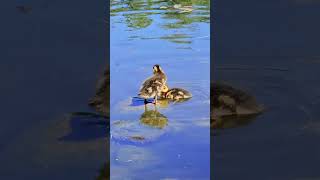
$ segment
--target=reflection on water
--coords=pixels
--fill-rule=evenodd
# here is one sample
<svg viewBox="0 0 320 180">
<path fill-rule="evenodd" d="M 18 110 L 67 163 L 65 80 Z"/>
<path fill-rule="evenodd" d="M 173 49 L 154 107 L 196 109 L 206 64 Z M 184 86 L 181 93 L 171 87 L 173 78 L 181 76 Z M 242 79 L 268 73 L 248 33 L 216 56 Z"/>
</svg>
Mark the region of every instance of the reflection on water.
<svg viewBox="0 0 320 180">
<path fill-rule="evenodd" d="M 148 110 L 146 106 L 144 112 L 140 116 L 139 121 L 135 120 L 124 120 L 114 121 L 111 126 L 111 132 L 110 130 L 111 138 L 114 140 L 124 144 L 144 144 L 149 143 L 155 141 L 160 137 L 166 132 L 166 127 L 169 121 L 167 117 L 159 112 L 157 109 L 152 110 Z"/>
<path fill-rule="evenodd" d="M 251 123 L 256 119 L 257 115 L 249 115 L 244 117 L 234 116 L 226 117 L 219 119 L 216 120 L 211 122 L 211 128 L 216 129 L 226 129 L 239 127 L 247 125 Z M 215 131 L 217 130 L 213 130 L 211 131 Z"/>
<path fill-rule="evenodd" d="M 203 38 L 208 38 L 209 34 L 202 36 L 196 36 L 197 30 L 195 24 L 200 23 L 210 23 L 210 18 L 209 14 L 210 6 L 210 1 L 206 0 L 176 0 L 166 1 L 144 0 L 128 0 L 124 1 L 114 0 L 111 3 L 111 16 L 117 16 L 116 20 L 110 25 L 114 27 L 117 23 L 126 25 L 131 34 L 128 38 L 128 40 L 133 40 L 138 39 L 142 40 L 163 39 L 175 43 L 188 44 L 192 43 L 192 39 Z M 155 25 L 159 32 L 148 34 L 141 34 L 137 35 L 136 33 L 146 28 L 155 29 Z M 178 29 L 183 29 L 186 31 L 180 32 L 175 30 Z M 161 33 L 160 36 L 156 34 Z"/>
<path fill-rule="evenodd" d="M 162 129 L 163 128 L 168 125 L 168 121 L 167 117 L 160 113 L 159 111 L 155 110 L 147 110 L 147 108 L 146 108 L 144 113 L 141 115 L 140 119 L 140 123 L 151 127 L 158 128 Z"/>
<path fill-rule="evenodd" d="M 110 71 L 111 75 L 110 88 L 110 116 L 111 150 L 110 154 L 111 178 L 120 179 L 127 177 L 134 179 L 209 179 L 210 171 L 209 161 L 210 151 L 209 143 L 210 135 L 209 123 L 210 119 L 209 94 L 210 40 L 209 16 L 210 2 L 206 0 L 171 0 L 167 1 L 155 0 L 111 0 L 111 16 L 110 21 L 111 29 L 111 50 Z M 156 110 L 151 104 L 145 110 L 143 105 L 138 106 L 130 101 L 136 96 L 142 81 L 151 74 L 151 67 L 155 64 L 160 64 L 168 78 L 168 86 L 186 89 L 191 92 L 193 96 L 190 100 L 183 102 L 160 101 Z"/>
<path fill-rule="evenodd" d="M 140 119 L 139 121 L 134 120 L 118 121 L 114 121 L 111 126 L 112 128 L 110 133 L 112 137 L 112 139 L 122 143 L 132 144 L 141 143 L 145 144 L 145 143 L 154 141 L 155 140 L 166 132 L 164 129 L 168 124 L 168 118 L 157 110 L 149 110 L 145 106 L 145 111 L 141 114 Z"/>
<path fill-rule="evenodd" d="M 108 130 L 109 123 L 105 116 L 102 116 L 98 114 L 92 113 L 82 112 L 78 112 L 80 113 L 72 113 L 69 117 L 69 127 L 72 131 L 57 140 L 66 141 L 88 141 L 93 140 L 99 138 L 105 138 L 107 134 Z"/>
</svg>

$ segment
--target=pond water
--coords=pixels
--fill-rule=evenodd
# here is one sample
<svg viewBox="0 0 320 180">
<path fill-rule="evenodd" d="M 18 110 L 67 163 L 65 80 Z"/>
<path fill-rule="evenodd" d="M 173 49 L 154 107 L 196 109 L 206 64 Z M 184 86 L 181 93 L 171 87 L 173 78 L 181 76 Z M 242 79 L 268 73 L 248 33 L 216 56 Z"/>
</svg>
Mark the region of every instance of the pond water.
<svg viewBox="0 0 320 180">
<path fill-rule="evenodd" d="M 16 0 L 12 1 L 4 1 L 2 6 L 0 19 L 4 24 L 0 36 L 1 57 L 0 76 L 1 83 L 0 92 L 1 101 L 0 136 L 0 179 L 4 180 L 35 179 L 93 179 L 99 176 L 101 168 L 109 168 L 104 165 L 107 161 L 107 149 L 105 136 L 101 137 L 101 133 L 106 133 L 106 129 L 97 124 L 89 127 L 86 123 L 97 119 L 71 117 L 71 112 L 79 111 L 86 112 L 94 112 L 88 106 L 88 99 L 94 95 L 96 81 L 100 74 L 105 68 L 107 54 L 106 49 L 106 31 L 105 15 L 103 11 L 104 2 L 70 1 L 56 0 L 52 1 L 30 0 Z M 20 6 L 25 6 L 28 11 L 21 11 Z"/>
<path fill-rule="evenodd" d="M 91 112 L 86 102 L 93 95 L 96 80 L 105 67 L 107 55 L 105 49 L 106 41 L 103 37 L 105 24 L 103 11 L 104 1 L 97 3 L 81 1 L 62 1 L 18 0 L 5 2 L 0 17 L 3 23 L 1 37 L 1 92 L 0 161 L 0 179 L 95 179 L 104 179 L 108 166 L 106 141 L 102 134 L 106 131 L 105 126 L 78 126 L 93 119 L 73 119 L 69 113 L 74 111 Z M 319 39 L 320 26 L 318 22 L 320 3 L 315 0 L 261 0 L 217 1 L 215 28 L 216 36 L 215 63 L 211 70 L 212 79 L 228 82 L 234 86 L 247 90 L 267 107 L 267 111 L 244 125 L 219 131 L 212 140 L 213 153 L 211 170 L 215 179 L 224 180 L 244 179 L 249 180 L 301 180 L 320 179 L 318 168 L 320 146 L 318 142 L 320 135 L 319 107 L 320 103 L 319 70 L 320 66 Z M 112 176 L 115 180 L 124 177 L 155 179 L 150 177 L 185 179 L 208 179 L 209 173 L 208 130 L 209 64 L 209 1 L 186 1 L 111 1 L 111 30 L 114 35 L 111 40 L 112 50 L 111 74 L 112 92 L 111 104 L 112 122 L 121 122 L 117 129 L 140 128 L 149 135 L 146 142 L 134 141 L 115 139 L 111 142 L 111 154 Z M 169 85 L 186 88 L 195 96 L 190 100 L 180 104 L 171 104 L 158 109 L 164 123 L 157 124 L 163 129 L 151 128 L 139 124 L 144 111 L 143 107 L 129 107 L 132 96 L 136 95 L 140 82 L 151 73 L 151 65 L 161 63 L 169 78 Z M 16 9 L 20 5 L 27 5 L 27 12 Z M 175 5 L 192 6 L 192 11 Z"/>
<path fill-rule="evenodd" d="M 320 16 L 320 1 L 296 1 L 292 0 L 276 1 L 263 0 L 259 1 L 245 0 L 241 1 L 233 0 L 228 2 L 223 1 L 217 2 L 215 30 L 217 36 L 214 56 L 215 62 L 212 68 L 215 80 L 228 82 L 234 86 L 247 90 L 258 99 L 258 102 L 265 105 L 266 111 L 245 126 L 221 130 L 212 140 L 213 149 L 212 168 L 213 178 L 219 180 L 232 180 L 236 179 L 257 180 L 277 180 L 320 179 L 320 174 L 318 167 L 320 160 L 319 130 L 320 100 L 320 78 L 319 73 L 320 65 L 319 42 L 320 38 L 319 34 L 320 26 L 317 22 Z"/>
<path fill-rule="evenodd" d="M 110 88 L 110 116 L 111 132 L 110 153 L 111 179 L 209 179 L 210 173 L 210 131 L 209 127 L 210 105 L 210 23 L 209 12 L 210 6 L 209 1 L 197 0 L 189 1 L 185 0 L 165 1 L 141 0 L 133 1 L 127 0 L 123 1 L 113 0 L 111 6 L 110 29 L 111 33 Z M 136 96 L 143 80 L 152 75 L 152 68 L 153 64 L 159 64 L 168 76 L 168 87 L 178 87 L 183 88 L 191 92 L 193 96 L 190 100 L 180 103 L 168 103 L 164 102 L 154 111 L 153 105 L 148 105 L 146 112 L 143 106 L 130 106 L 132 98 Z M 150 122 L 150 117 L 158 116 L 158 122 Z"/>
</svg>

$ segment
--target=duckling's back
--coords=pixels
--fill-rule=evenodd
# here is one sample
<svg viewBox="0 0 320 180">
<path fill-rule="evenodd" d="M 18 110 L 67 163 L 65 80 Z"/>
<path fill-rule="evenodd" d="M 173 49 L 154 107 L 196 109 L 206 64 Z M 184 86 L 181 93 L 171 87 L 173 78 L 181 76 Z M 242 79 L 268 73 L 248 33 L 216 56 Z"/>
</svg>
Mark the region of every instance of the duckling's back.
<svg viewBox="0 0 320 180">
<path fill-rule="evenodd" d="M 142 85 L 139 91 L 139 96 L 145 98 L 151 98 L 156 96 L 157 95 L 159 96 L 161 92 L 162 87 L 165 85 L 166 81 L 166 76 L 163 74 L 155 74 L 155 75 L 145 80 Z"/>
<path fill-rule="evenodd" d="M 180 88 L 173 88 L 169 90 L 166 94 L 166 98 L 174 100 L 188 99 L 192 97 L 191 93 L 184 89 Z"/>
<path fill-rule="evenodd" d="M 215 83 L 211 85 L 212 90 L 211 88 L 212 93 L 211 94 L 213 102 L 213 108 L 216 115 L 220 113 L 220 116 L 231 115 L 244 115 L 257 114 L 261 113 L 264 109 L 263 105 L 258 104 L 255 98 L 249 94 L 243 91 L 222 83 Z"/>
</svg>

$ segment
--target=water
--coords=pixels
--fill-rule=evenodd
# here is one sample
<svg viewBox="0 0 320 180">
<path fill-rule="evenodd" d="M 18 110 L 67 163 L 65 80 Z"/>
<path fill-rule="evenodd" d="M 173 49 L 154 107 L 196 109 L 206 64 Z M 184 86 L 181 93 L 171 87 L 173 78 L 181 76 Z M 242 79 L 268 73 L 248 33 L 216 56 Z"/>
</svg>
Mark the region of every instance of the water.
<svg viewBox="0 0 320 180">
<path fill-rule="evenodd" d="M 143 0 L 131 1 L 118 1 L 111 1 L 111 18 L 110 22 L 111 38 L 111 59 L 110 63 L 111 75 L 111 97 L 110 101 L 111 129 L 110 155 L 111 179 L 162 179 L 168 178 L 179 179 L 209 179 L 210 172 L 210 138 L 209 119 L 210 55 L 209 1 L 147 1 Z M 136 96 L 143 80 L 152 75 L 152 68 L 153 64 L 160 64 L 167 75 L 169 87 L 180 87 L 188 90 L 193 94 L 193 98 L 183 103 L 161 105 L 156 111 L 152 111 L 154 107 L 150 105 L 146 113 L 143 106 L 130 106 L 132 97 Z M 147 118 L 156 114 L 161 117 L 157 123 L 150 123 Z M 191 12 L 189 6 L 193 6 Z M 176 5 L 181 3 L 181 7 Z"/>
<path fill-rule="evenodd" d="M 106 43 L 101 34 L 105 33 L 103 27 L 103 4 L 96 4 L 92 2 L 55 0 L 46 2 L 37 0 L 24 1 L 9 1 L 1 9 L 3 23 L 1 37 L 1 94 L 0 158 L 1 162 L 0 175 L 1 179 L 92 179 L 101 175 L 108 167 L 106 163 L 106 141 L 99 134 L 71 141 L 59 141 L 59 139 L 73 132 L 69 125 L 72 119 L 68 118 L 69 112 L 78 111 L 88 112 L 87 99 L 93 95 L 96 78 L 103 71 L 107 55 L 104 47 Z M 216 34 L 215 65 L 211 68 L 214 79 L 229 82 L 233 85 L 247 90 L 269 109 L 245 126 L 222 130 L 213 139 L 212 143 L 214 151 L 211 168 L 215 179 L 264 179 L 286 180 L 299 179 L 319 179 L 318 163 L 320 159 L 319 154 L 319 78 L 318 72 L 320 64 L 318 48 L 320 27 L 318 22 L 320 2 L 313 0 L 255 1 L 249 0 L 237 1 L 217 1 L 215 28 Z M 168 127 L 181 128 L 179 132 L 167 127 L 164 133 L 153 134 L 155 139 L 145 144 L 122 142 L 112 142 L 118 159 L 113 171 L 136 177 L 142 175 L 149 176 L 163 174 L 169 177 L 177 177 L 183 172 L 190 172 L 190 177 L 200 175 L 200 169 L 206 172 L 207 162 L 206 155 L 199 153 L 207 150 L 207 138 L 203 138 L 206 127 L 195 126 L 191 123 L 203 122 L 199 112 L 194 107 L 205 107 L 202 103 L 208 92 L 202 97 L 201 89 L 206 92 L 207 82 L 197 81 L 206 76 L 207 71 L 189 71 L 196 74 L 189 82 L 181 78 L 181 71 L 176 67 L 203 69 L 199 63 L 208 66 L 207 55 L 202 51 L 209 52 L 208 47 L 203 45 L 208 41 L 208 6 L 196 8 L 204 10 L 200 12 L 193 11 L 192 15 L 203 14 L 205 19 L 197 18 L 191 21 L 182 14 L 164 17 L 165 10 L 156 9 L 168 2 L 152 2 L 149 8 L 143 3 L 138 4 L 138 10 L 122 9 L 112 15 L 120 23 L 114 23 L 112 27 L 128 31 L 113 31 L 118 35 L 111 40 L 122 45 L 112 46 L 120 59 L 112 65 L 113 70 L 121 73 L 135 72 L 124 86 L 128 91 L 118 87 L 119 95 L 114 97 L 113 110 L 125 108 L 118 102 L 128 105 L 138 86 L 137 82 L 151 74 L 150 67 L 155 63 L 164 62 L 163 67 L 170 76 L 169 83 L 186 88 L 194 94 L 194 98 L 182 104 L 169 106 L 158 110 L 168 118 Z M 144 109 L 131 109 L 120 114 L 118 120 L 138 121 Z M 124 15 L 140 11 L 151 12 L 146 16 L 129 19 L 131 28 L 126 23 Z M 32 11 L 26 14 L 18 12 L 15 6 L 25 3 L 32 7 Z M 96 131 L 101 132 L 101 126 L 94 127 L 88 131 L 80 131 L 81 135 Z M 161 31 L 150 31 L 151 27 L 161 28 Z M 199 144 L 203 144 L 204 151 L 197 149 Z M 191 107 L 195 114 L 185 110 Z M 193 164 L 202 164 L 194 169 Z M 150 19 L 138 23 L 139 19 Z M 134 61 L 138 66 L 132 66 Z M 205 123 L 207 117 L 202 117 Z M 206 163 L 200 163 L 205 158 Z"/>
<path fill-rule="evenodd" d="M 320 66 L 318 45 L 320 25 L 315 23 L 320 16 L 319 11 L 320 4 L 316 1 L 252 1 L 248 0 L 221 2 L 217 4 L 215 29 L 217 38 L 216 43 L 214 68 L 212 68 L 215 80 L 226 81 L 235 86 L 247 90 L 259 100 L 268 110 L 245 126 L 222 130 L 212 140 L 213 149 L 212 168 L 213 178 L 219 180 L 228 180 L 239 179 L 254 180 L 258 179 L 267 180 L 320 179 L 318 165 L 320 158 L 319 152 L 320 148 L 319 143 L 319 89 L 319 70 Z"/>
<path fill-rule="evenodd" d="M 0 171 L 0 179 L 93 179 L 99 175 L 100 169 L 104 167 L 107 155 L 106 138 L 93 133 L 102 131 L 100 126 L 87 126 L 68 116 L 74 111 L 93 112 L 88 106 L 88 99 L 94 95 L 96 80 L 105 67 L 106 61 L 105 26 L 103 10 L 104 3 L 69 1 L 42 1 L 36 0 L 22 1 L 4 1 L 1 11 L 1 19 L 4 23 L 1 33 L 1 78 L 0 98 L 1 96 L 0 157 L 1 164 Z M 60 138 L 72 134 L 83 135 L 76 140 L 64 141 Z M 19 5 L 25 5 L 32 8 L 31 12 L 23 13 L 15 7 Z"/>
</svg>

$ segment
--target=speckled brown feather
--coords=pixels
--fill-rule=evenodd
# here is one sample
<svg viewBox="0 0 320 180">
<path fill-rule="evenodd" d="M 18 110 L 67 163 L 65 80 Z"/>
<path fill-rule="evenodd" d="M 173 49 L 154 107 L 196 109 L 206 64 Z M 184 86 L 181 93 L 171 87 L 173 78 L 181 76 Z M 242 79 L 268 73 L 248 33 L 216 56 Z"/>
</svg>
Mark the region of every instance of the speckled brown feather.
<svg viewBox="0 0 320 180">
<path fill-rule="evenodd" d="M 166 84 L 166 79 L 167 81 L 166 75 L 162 72 L 158 72 L 151 77 L 144 81 L 139 91 L 139 93 L 138 95 L 143 98 L 153 98 L 157 95 L 160 96 L 161 94 L 162 87 Z"/>
<path fill-rule="evenodd" d="M 175 100 L 187 99 L 192 97 L 191 93 L 184 89 L 180 88 L 172 88 L 168 90 L 169 91 L 164 94 L 164 97 L 168 99 Z"/>
</svg>

